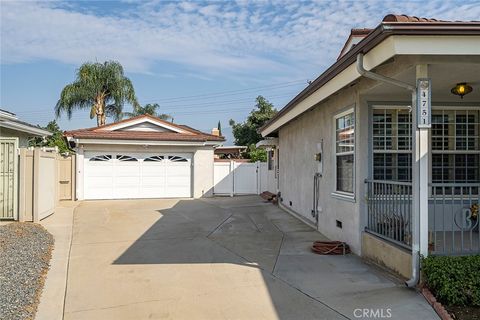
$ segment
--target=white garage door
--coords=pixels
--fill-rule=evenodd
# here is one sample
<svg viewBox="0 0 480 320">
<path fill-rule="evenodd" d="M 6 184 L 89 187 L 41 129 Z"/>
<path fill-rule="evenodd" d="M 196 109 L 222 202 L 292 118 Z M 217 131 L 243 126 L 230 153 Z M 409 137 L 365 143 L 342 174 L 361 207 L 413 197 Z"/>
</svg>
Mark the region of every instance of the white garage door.
<svg viewBox="0 0 480 320">
<path fill-rule="evenodd" d="M 84 199 L 118 199 L 141 198 L 160 198 L 191 197 L 191 154 L 178 154 L 134 153 L 124 152 L 120 153 L 104 152 L 85 152 L 84 165 Z"/>
</svg>

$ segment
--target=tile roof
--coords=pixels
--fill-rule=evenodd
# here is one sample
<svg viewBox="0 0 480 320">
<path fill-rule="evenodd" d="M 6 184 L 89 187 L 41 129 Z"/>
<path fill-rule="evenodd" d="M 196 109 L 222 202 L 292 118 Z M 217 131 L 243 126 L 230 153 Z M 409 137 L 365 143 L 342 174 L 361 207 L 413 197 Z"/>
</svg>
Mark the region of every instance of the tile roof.
<svg viewBox="0 0 480 320">
<path fill-rule="evenodd" d="M 97 127 L 67 131 L 64 132 L 64 136 L 76 138 L 89 139 L 101 139 L 124 140 L 140 140 L 163 141 L 225 141 L 225 137 L 205 133 L 186 126 L 172 123 L 150 115 L 142 115 L 139 116 L 123 120 L 113 123 Z M 166 125 L 175 127 L 183 131 L 182 133 L 172 132 L 133 131 L 135 130 L 123 131 L 114 131 L 107 129 L 120 123 L 127 123 L 138 119 L 140 118 L 147 118 L 158 122 L 165 123 Z"/>
<path fill-rule="evenodd" d="M 65 136 L 76 138 L 91 139 L 102 139 L 125 140 L 143 140 L 166 141 L 225 141 L 223 137 L 202 133 L 204 134 L 189 134 L 169 132 L 156 132 L 134 131 L 103 131 L 81 130 L 73 131 L 69 131 L 65 132 Z"/>
<path fill-rule="evenodd" d="M 359 35 L 358 36 L 368 35 L 371 31 L 372 33 L 373 29 L 367 28 L 353 28 L 355 29 L 351 29 L 351 35 L 355 36 Z"/>
<path fill-rule="evenodd" d="M 427 22 L 436 23 L 454 23 L 463 22 L 461 23 L 476 22 L 474 21 L 452 21 L 442 20 L 431 18 L 427 18 L 412 16 L 404 15 L 388 14 L 383 18 L 382 22 L 395 22 L 406 23 L 404 22 L 411 23 L 423 23 Z"/>
</svg>

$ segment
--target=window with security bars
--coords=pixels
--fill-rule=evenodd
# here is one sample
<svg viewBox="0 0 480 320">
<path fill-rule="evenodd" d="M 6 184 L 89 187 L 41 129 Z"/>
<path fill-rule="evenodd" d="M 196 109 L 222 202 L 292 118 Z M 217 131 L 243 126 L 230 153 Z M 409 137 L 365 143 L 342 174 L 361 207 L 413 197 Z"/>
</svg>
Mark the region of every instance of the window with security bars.
<svg viewBox="0 0 480 320">
<path fill-rule="evenodd" d="M 431 172 L 432 174 L 432 183 L 480 183 L 480 150 L 479 146 L 480 130 L 480 110 L 476 109 L 463 110 L 459 108 L 443 109 L 432 111 L 432 127 L 431 136 L 432 158 Z M 461 190 L 456 190 L 455 193 L 461 192 Z"/>
<path fill-rule="evenodd" d="M 411 132 L 412 121 L 411 114 L 407 108 L 373 108 L 372 130 L 373 146 L 373 179 L 379 180 L 411 181 L 411 151 L 412 147 Z"/>
<path fill-rule="evenodd" d="M 480 183 L 480 178 L 480 109 L 470 109 L 466 110 L 459 107 L 450 109 L 437 108 L 432 111 L 432 125 L 430 141 L 431 151 L 431 183 Z M 374 107 L 372 117 L 373 179 L 381 180 L 411 181 L 411 130 L 412 120 L 408 109 L 386 108 L 380 108 Z M 440 188 L 432 192 L 440 192 L 437 190 L 449 190 Z"/>
</svg>

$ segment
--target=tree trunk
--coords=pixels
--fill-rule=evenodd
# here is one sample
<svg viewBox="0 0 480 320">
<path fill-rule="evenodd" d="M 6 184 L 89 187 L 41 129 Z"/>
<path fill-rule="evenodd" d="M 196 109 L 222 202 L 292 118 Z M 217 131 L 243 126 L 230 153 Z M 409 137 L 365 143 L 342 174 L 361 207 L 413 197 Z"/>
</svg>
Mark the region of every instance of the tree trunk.
<svg viewBox="0 0 480 320">
<path fill-rule="evenodd" d="M 96 99 L 96 108 L 97 122 L 97 126 L 101 126 L 106 124 L 105 105 L 105 101 L 104 94 L 100 94 Z"/>
</svg>

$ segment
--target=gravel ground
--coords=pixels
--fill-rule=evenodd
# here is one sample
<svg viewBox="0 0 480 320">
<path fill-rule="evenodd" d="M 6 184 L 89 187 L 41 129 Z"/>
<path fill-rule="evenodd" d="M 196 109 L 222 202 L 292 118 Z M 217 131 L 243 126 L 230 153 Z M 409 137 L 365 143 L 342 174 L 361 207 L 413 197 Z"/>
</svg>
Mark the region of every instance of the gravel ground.
<svg viewBox="0 0 480 320">
<path fill-rule="evenodd" d="M 53 236 L 49 233 L 40 225 L 32 223 L 15 223 L 0 226 L 0 319 L 5 320 L 30 319 L 34 318 L 42 288 L 44 283 L 44 278 L 49 267 L 49 263 L 54 242 Z"/>
</svg>

